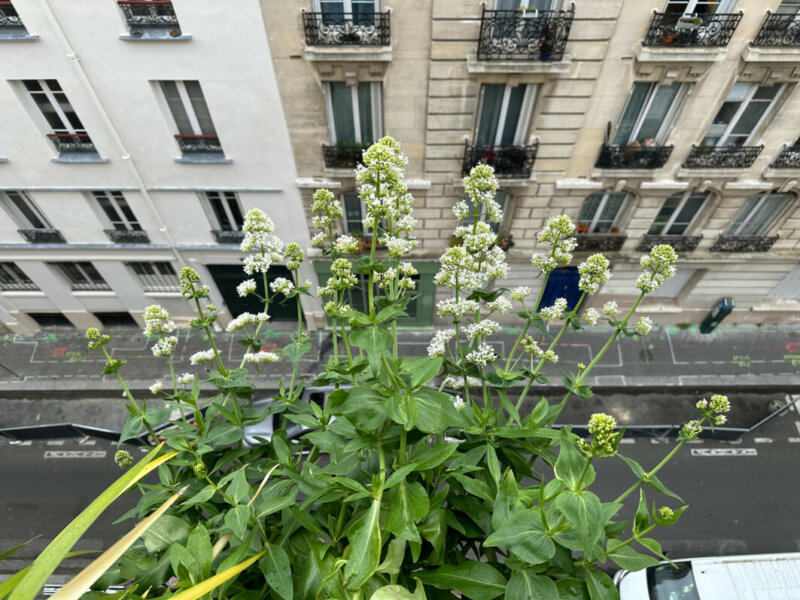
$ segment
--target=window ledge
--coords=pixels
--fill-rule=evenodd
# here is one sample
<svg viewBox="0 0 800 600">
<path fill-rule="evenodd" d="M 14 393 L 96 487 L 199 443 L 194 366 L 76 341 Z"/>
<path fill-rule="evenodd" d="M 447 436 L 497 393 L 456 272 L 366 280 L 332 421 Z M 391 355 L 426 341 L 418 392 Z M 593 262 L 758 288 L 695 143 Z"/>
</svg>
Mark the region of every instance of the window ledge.
<svg viewBox="0 0 800 600">
<path fill-rule="evenodd" d="M 2 290 L 2 294 L 5 296 L 14 297 L 45 297 L 46 293 L 41 290 Z"/>
<path fill-rule="evenodd" d="M 31 41 L 35 41 L 39 39 L 39 36 L 36 34 L 29 34 L 26 32 L 21 32 L 17 34 L 10 34 L 6 32 L 0 35 L 0 42 L 8 42 Z"/>
<path fill-rule="evenodd" d="M 310 62 L 329 61 L 344 62 L 348 61 L 371 62 L 392 62 L 392 46 L 337 46 L 326 47 L 318 46 L 306 46 L 304 49 L 304 59 Z"/>
<path fill-rule="evenodd" d="M 742 179 L 737 181 L 730 181 L 724 184 L 724 188 L 730 190 L 742 190 L 746 191 L 750 190 L 759 191 L 765 191 L 772 190 L 775 185 L 771 182 L 765 182 L 754 179 Z"/>
<path fill-rule="evenodd" d="M 749 44 L 744 48 L 741 56 L 743 61 L 748 62 L 791 62 L 795 63 L 800 61 L 800 46 L 761 47 L 756 47 Z"/>
<path fill-rule="evenodd" d="M 745 172 L 750 168 L 741 169 L 733 168 L 721 168 L 691 169 L 682 167 L 677 170 L 675 177 L 678 178 L 694 179 L 711 178 L 737 180 Z"/>
<path fill-rule="evenodd" d="M 56 158 L 52 158 L 51 161 L 55 163 L 108 163 L 110 159 L 102 158 L 97 154 L 85 153 L 87 154 L 77 153 L 71 154 L 63 154 Z"/>
<path fill-rule="evenodd" d="M 727 53 L 727 47 L 690 47 L 672 48 L 653 46 L 652 47 L 640 45 L 636 52 L 636 60 L 639 62 L 674 62 L 678 63 L 693 62 L 720 62 L 724 60 Z"/>
<path fill-rule="evenodd" d="M 149 297 L 176 298 L 183 298 L 182 294 L 178 291 L 172 292 L 163 292 L 165 291 L 157 292 L 153 291 L 149 292 L 145 291 L 144 295 Z"/>
<path fill-rule="evenodd" d="M 533 173 L 530 178 L 510 177 L 498 178 L 499 186 L 503 188 L 508 187 L 525 187 L 537 185 L 538 181 Z M 459 187 L 463 187 L 463 178 L 459 179 L 455 179 L 452 185 L 457 188 Z"/>
<path fill-rule="evenodd" d="M 198 153 L 194 154 L 186 154 L 179 158 L 174 159 L 176 163 L 187 164 L 229 164 L 233 162 L 233 160 L 224 156 L 223 154 L 211 153 Z"/>
<path fill-rule="evenodd" d="M 72 296 L 83 297 L 114 297 L 118 294 L 112 290 L 76 290 L 72 291 Z"/>
<path fill-rule="evenodd" d="M 0 157 L 0 163 L 7 163 L 8 161 L 8 159 L 4 157 Z"/>
<path fill-rule="evenodd" d="M 192 35 L 182 33 L 176 37 L 169 34 L 169 31 L 162 29 L 161 30 L 143 31 L 141 35 L 124 34 L 119 36 L 119 39 L 123 41 L 187 41 L 192 39 Z"/>
<path fill-rule="evenodd" d="M 599 179 L 603 178 L 634 179 L 653 179 L 657 173 L 661 173 L 663 178 L 663 174 L 666 170 L 665 166 L 657 169 L 602 169 L 594 168 L 589 171 L 589 177 Z"/>
<path fill-rule="evenodd" d="M 579 178 L 574 178 L 570 179 L 562 179 L 556 180 L 556 190 L 594 190 L 603 189 L 603 183 L 599 181 L 593 181 L 589 179 Z"/>
<path fill-rule="evenodd" d="M 301 189 L 315 189 L 323 187 L 330 189 L 341 189 L 342 185 L 341 181 L 337 181 L 326 179 L 304 178 L 298 178 L 295 182 L 296 186 Z"/>
<path fill-rule="evenodd" d="M 514 60 L 504 61 L 500 60 L 480 61 L 473 57 L 467 57 L 467 69 L 469 73 L 476 74 L 509 73 L 517 73 L 521 74 L 536 73 L 546 74 L 555 73 L 567 73 L 570 69 L 572 62 L 570 57 L 565 55 L 561 61 L 533 61 Z"/>
<path fill-rule="evenodd" d="M 800 168 L 783 168 L 779 169 L 767 167 L 762 171 L 762 177 L 774 179 L 795 179 L 800 178 Z"/>
</svg>

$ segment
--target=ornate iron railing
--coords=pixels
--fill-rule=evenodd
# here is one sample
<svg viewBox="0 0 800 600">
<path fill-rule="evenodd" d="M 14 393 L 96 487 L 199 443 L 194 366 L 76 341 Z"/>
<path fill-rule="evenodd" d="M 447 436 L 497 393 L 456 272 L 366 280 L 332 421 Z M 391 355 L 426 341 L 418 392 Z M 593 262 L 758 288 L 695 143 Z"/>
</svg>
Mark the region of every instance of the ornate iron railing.
<svg viewBox="0 0 800 600">
<path fill-rule="evenodd" d="M 675 13 L 654 13 L 649 29 L 642 43 L 644 46 L 675 47 L 709 46 L 716 47 L 727 46 L 742 17 L 742 11 L 736 14 L 720 13 L 686 16 Z"/>
<path fill-rule="evenodd" d="M 0 290 L 7 291 L 36 291 L 40 289 L 34 282 L 30 281 L 9 281 L 7 282 L 0 282 Z"/>
<path fill-rule="evenodd" d="M 218 244 L 240 244 L 244 238 L 244 232 L 241 230 L 212 230 L 212 233 Z"/>
<path fill-rule="evenodd" d="M 771 236 L 730 236 L 720 235 L 716 242 L 711 246 L 710 251 L 715 252 L 767 252 L 774 244 L 779 239 L 779 235 Z"/>
<path fill-rule="evenodd" d="M 310 46 L 335 46 L 342 45 L 373 46 L 390 45 L 390 12 L 384 12 L 352 14 L 354 13 L 308 12 L 303 11 L 303 19 L 306 44 Z"/>
<path fill-rule="evenodd" d="M 369 147 L 369 145 L 361 144 L 338 144 L 335 146 L 323 145 L 323 155 L 326 168 L 354 168 L 361 163 L 363 151 Z"/>
<path fill-rule="evenodd" d="M 792 146 L 785 146 L 770 166 L 772 168 L 789 168 L 800 169 L 800 145 L 794 145 Z"/>
<path fill-rule="evenodd" d="M 702 235 L 696 236 L 668 235 L 659 235 L 645 234 L 636 251 L 643 252 L 648 252 L 654 247 L 658 245 L 667 244 L 671 245 L 676 252 L 691 252 L 696 249 L 703 237 Z"/>
<path fill-rule="evenodd" d="M 71 281 L 70 286 L 71 290 L 76 291 L 110 291 L 111 289 L 110 285 L 104 281 L 95 281 L 79 282 Z"/>
<path fill-rule="evenodd" d="M 109 229 L 104 231 L 110 240 L 116 243 L 129 244 L 133 243 L 138 244 L 149 244 L 150 242 L 149 238 L 145 231 L 139 230 L 125 230 Z"/>
<path fill-rule="evenodd" d="M 765 146 L 743 146 L 739 147 L 733 146 L 728 147 L 698 146 L 693 145 L 690 153 L 683 165 L 684 168 L 743 168 L 750 167 L 762 151 Z"/>
<path fill-rule="evenodd" d="M 603 144 L 600 155 L 595 164 L 595 168 L 616 169 L 654 169 L 663 167 L 671 154 L 674 146 L 655 146 L 651 147 L 638 145 L 618 146 L 610 146 Z"/>
<path fill-rule="evenodd" d="M 562 59 L 574 16 L 574 3 L 570 10 L 542 11 L 514 10 L 516 11 L 490 10 L 483 8 L 477 54 L 479 60 L 557 61 Z"/>
<path fill-rule="evenodd" d="M 467 175 L 472 168 L 478 164 L 484 163 L 494 167 L 496 178 L 529 178 L 533 167 L 538 150 L 538 142 L 530 145 L 518 146 L 511 145 L 501 146 L 486 145 L 474 146 L 465 143 L 465 149 L 462 168 L 463 175 Z"/>
<path fill-rule="evenodd" d="M 578 252 L 615 252 L 621 250 L 628 236 L 616 233 L 602 234 L 579 233 L 576 234 L 577 246 L 575 250 Z"/>
<path fill-rule="evenodd" d="M 10 1 L 6 0 L 0 0 L 0 29 L 23 29 L 25 28 L 22 20 Z"/>
<path fill-rule="evenodd" d="M 126 22 L 132 35 L 145 29 L 161 29 L 180 28 L 171 0 L 118 0 L 117 4 L 122 11 Z"/>
<path fill-rule="evenodd" d="M 773 14 L 768 10 L 765 20 L 758 34 L 752 42 L 752 46 L 763 47 L 773 47 L 800 46 L 800 22 L 795 14 Z"/>
<path fill-rule="evenodd" d="M 59 230 L 55 229 L 21 229 L 17 231 L 29 242 L 34 243 L 45 243 L 64 244 L 66 242 Z"/>
<path fill-rule="evenodd" d="M 46 135 L 52 142 L 58 151 L 63 154 L 97 153 L 97 151 L 88 134 L 84 133 L 51 133 Z"/>
<path fill-rule="evenodd" d="M 214 135 L 190 135 L 176 134 L 175 137 L 183 154 L 194 154 L 199 153 L 220 154 L 223 152 L 218 136 Z"/>
</svg>

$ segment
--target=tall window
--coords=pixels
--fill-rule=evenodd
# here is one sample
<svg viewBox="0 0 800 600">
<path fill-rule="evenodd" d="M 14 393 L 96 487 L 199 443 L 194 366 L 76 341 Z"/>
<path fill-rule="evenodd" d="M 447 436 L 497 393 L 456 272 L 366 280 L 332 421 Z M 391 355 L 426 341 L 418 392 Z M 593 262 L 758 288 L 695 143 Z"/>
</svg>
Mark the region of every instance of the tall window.
<svg viewBox="0 0 800 600">
<path fill-rule="evenodd" d="M 770 193 L 764 193 L 749 198 L 743 207 L 722 234 L 726 236 L 763 236 L 767 234 L 793 200 L 794 196 L 790 194 Z"/>
<path fill-rule="evenodd" d="M 332 144 L 351 145 L 369 144 L 382 136 L 382 117 L 381 84 L 377 82 L 363 82 L 350 86 L 342 82 L 325 82 L 326 101 Z"/>
<path fill-rule="evenodd" d="M 110 287 L 93 265 L 89 262 L 57 262 L 52 264 L 69 283 L 73 291 L 93 291 L 110 290 Z"/>
<path fill-rule="evenodd" d="M 376 0 L 317 0 L 319 11 L 323 16 L 323 23 L 339 21 L 344 18 L 352 21 L 357 24 L 370 24 L 374 23 L 374 14 L 378 9 Z"/>
<path fill-rule="evenodd" d="M 552 10 L 557 1 L 558 0 L 495 0 L 495 10 L 508 11 L 519 10 L 517 9 L 523 8 L 529 10 Z"/>
<path fill-rule="evenodd" d="M 493 146 L 524 145 L 526 139 L 536 94 L 536 85 L 521 85 L 514 87 L 502 84 L 487 84 L 482 86 L 481 93 L 479 115 L 476 129 L 475 146 Z"/>
<path fill-rule="evenodd" d="M 736 0 L 667 0 L 664 12 L 670 14 L 682 15 L 685 14 L 697 14 L 730 13 L 736 5 Z"/>
<path fill-rule="evenodd" d="M 223 231 L 238 231 L 242 230 L 244 220 L 239 200 L 235 192 L 225 191 L 208 191 L 201 194 L 212 216 L 212 223 L 216 229 Z"/>
<path fill-rule="evenodd" d="M 120 231 L 141 231 L 142 229 L 132 210 L 121 191 L 93 191 L 92 194 L 95 199 L 114 229 Z"/>
<path fill-rule="evenodd" d="M 784 88 L 782 84 L 767 86 L 740 82 L 734 85 L 726 98 L 708 130 L 702 144 L 704 146 L 728 147 L 727 146 L 739 147 L 747 145 L 753 132 L 766 117 Z"/>
<path fill-rule="evenodd" d="M 6 207 L 13 218 L 22 229 L 39 229 L 43 230 L 52 229 L 52 226 L 27 193 L 23 191 L 9 191 L 2 192 L 2 198 Z"/>
<path fill-rule="evenodd" d="M 22 20 L 10 0 L 0 0 L 0 39 L 19 39 L 28 37 L 27 31 Z"/>
<path fill-rule="evenodd" d="M 183 153 L 221 153 L 222 149 L 207 105 L 200 85 L 198 81 L 161 81 L 160 85 L 170 111 L 178 131 L 176 137 Z"/>
<path fill-rule="evenodd" d="M 363 233 L 364 226 L 363 223 L 364 210 L 363 203 L 357 191 L 353 190 L 342 193 L 342 199 L 344 208 L 343 227 L 346 233 Z"/>
<path fill-rule="evenodd" d="M 22 80 L 24 87 L 42 114 L 51 130 L 47 137 L 62 154 L 87 153 L 96 153 L 96 150 L 83 125 L 59 84 L 56 80 Z"/>
<path fill-rule="evenodd" d="M 617 233 L 624 208 L 627 202 L 627 194 L 623 192 L 612 192 L 608 191 L 590 194 L 585 200 L 578 219 L 578 233 Z"/>
<path fill-rule="evenodd" d="M 39 290 L 38 286 L 13 262 L 2 262 L 0 265 L 0 290 L 7 291 L 22 291 Z"/>
<path fill-rule="evenodd" d="M 145 292 L 174 292 L 180 290 L 178 276 L 170 262 L 130 262 L 128 265 L 136 275 L 140 281 Z"/>
<path fill-rule="evenodd" d="M 489 224 L 492 229 L 496 234 L 500 229 L 508 220 L 507 210 L 509 203 L 509 197 L 507 193 L 498 190 L 494 199 L 499 205 L 504 214 L 501 222 L 497 223 L 491 222 L 488 218 L 485 204 L 480 204 L 478 220 Z M 469 207 L 469 215 L 461 221 L 460 225 L 468 226 L 474 224 L 474 204 L 468 196 L 465 200 Z"/>
<path fill-rule="evenodd" d="M 632 143 L 637 143 L 644 146 L 653 145 L 662 145 L 678 113 L 688 91 L 688 85 L 680 83 L 674 83 L 670 85 L 662 85 L 654 83 L 635 83 L 617 128 L 611 145 L 618 146 L 626 146 Z"/>
<path fill-rule="evenodd" d="M 647 234 L 653 235 L 684 235 L 690 227 L 708 197 L 707 193 L 688 192 L 675 194 L 667 198 Z"/>
<path fill-rule="evenodd" d="M 800 11 L 800 0 L 782 0 L 780 4 L 775 11 L 776 14 L 797 15 Z"/>
</svg>

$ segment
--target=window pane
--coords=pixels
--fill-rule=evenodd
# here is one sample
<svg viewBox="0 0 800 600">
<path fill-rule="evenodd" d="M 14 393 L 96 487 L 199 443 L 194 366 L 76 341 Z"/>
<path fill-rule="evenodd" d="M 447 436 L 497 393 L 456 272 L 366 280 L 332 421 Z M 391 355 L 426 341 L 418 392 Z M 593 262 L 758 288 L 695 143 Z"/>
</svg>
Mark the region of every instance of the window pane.
<svg viewBox="0 0 800 600">
<path fill-rule="evenodd" d="M 758 205 L 749 221 L 743 224 L 736 233 L 739 235 L 765 235 L 768 231 L 786 204 L 791 198 L 781 194 L 773 194 L 768 196 Z"/>
<path fill-rule="evenodd" d="M 519 8 L 521 4 L 520 0 L 496 0 L 495 5 L 495 10 L 515 10 Z"/>
<path fill-rule="evenodd" d="M 750 102 L 746 107 L 731 132 L 731 136 L 741 137 L 750 135 L 758 122 L 769 107 L 769 102 Z"/>
<path fill-rule="evenodd" d="M 660 130 L 681 88 L 681 83 L 675 83 L 669 86 L 658 86 L 654 98 L 640 127 L 635 139 L 642 143 L 650 138 L 657 139 Z"/>
<path fill-rule="evenodd" d="M 216 135 L 216 133 L 210 113 L 202 92 L 199 82 L 195 81 L 186 81 L 184 84 L 197 120 L 200 126 L 201 131 L 203 135 Z"/>
<path fill-rule="evenodd" d="M 520 85 L 510 90 L 510 94 L 509 103 L 507 109 L 506 116 L 500 143 L 502 145 L 508 145 L 513 144 L 516 130 L 518 123 L 526 86 Z"/>
<path fill-rule="evenodd" d="M 115 229 L 120 230 L 125 230 L 126 228 L 122 218 L 107 195 L 103 193 L 95 193 L 95 196 L 99 205 Z"/>
<path fill-rule="evenodd" d="M 503 96 L 505 89 L 505 85 L 501 84 L 488 84 L 483 86 L 483 100 L 477 135 L 475 145 L 494 145 L 497 133 Z"/>
<path fill-rule="evenodd" d="M 344 82 L 330 82 L 332 109 L 333 107 L 335 138 L 336 136 L 337 143 L 352 144 L 356 143 L 353 115 L 352 96 L 350 88 Z"/>
<path fill-rule="evenodd" d="M 360 199 L 357 192 L 352 191 L 343 193 L 344 204 L 345 222 L 347 232 L 352 233 L 363 230 L 363 219 Z"/>
<path fill-rule="evenodd" d="M 693 194 L 688 197 L 685 203 L 669 228 L 665 233 L 669 235 L 683 235 L 690 224 L 702 206 L 707 196 L 704 194 Z"/>
<path fill-rule="evenodd" d="M 588 196 L 585 200 L 578 219 L 579 224 L 588 225 L 593 219 L 599 205 L 603 197 L 603 193 L 595 193 Z"/>
<path fill-rule="evenodd" d="M 775 12 L 778 14 L 787 14 L 792 15 L 797 14 L 800 9 L 800 3 L 796 0 L 783 0 Z"/>
<path fill-rule="evenodd" d="M 624 111 L 611 145 L 620 146 L 625 146 L 632 140 L 633 130 L 636 122 L 642 109 L 644 102 L 650 89 L 653 84 L 647 83 L 635 83 L 632 93 Z"/>
<path fill-rule="evenodd" d="M 358 142 L 365 143 L 370 143 L 374 141 L 374 135 L 372 125 L 373 121 L 372 114 L 371 83 L 367 82 L 358 83 L 358 111 L 359 117 L 361 138 Z"/>
<path fill-rule="evenodd" d="M 28 222 L 29 226 L 35 229 L 48 229 L 50 226 L 39 213 L 26 196 L 18 192 L 8 192 L 7 196 L 12 203 L 22 215 L 23 218 Z"/>
<path fill-rule="evenodd" d="M 602 233 L 610 231 L 618 215 L 619 210 L 625 198 L 626 194 L 622 193 L 608 194 L 607 199 L 596 222 L 595 226 L 592 232 L 597 233 Z"/>
<path fill-rule="evenodd" d="M 184 135 L 191 135 L 195 133 L 183 103 L 178 92 L 176 83 L 172 81 L 162 81 L 160 84 L 171 113 L 175 121 L 179 134 Z"/>
<path fill-rule="evenodd" d="M 676 194 L 666 199 L 661 209 L 655 219 L 648 232 L 651 235 L 660 235 L 672 215 L 679 205 L 683 194 Z"/>
<path fill-rule="evenodd" d="M 373 0 L 352 0 L 353 22 L 360 25 L 369 25 L 374 24 L 374 17 L 375 9 Z"/>
<path fill-rule="evenodd" d="M 238 199 L 235 193 L 229 192 L 225 192 L 227 202 L 237 230 L 242 230 L 244 223 L 244 219 L 240 208 Z"/>
<path fill-rule="evenodd" d="M 218 192 L 206 192 L 206 197 L 218 224 L 221 230 L 226 231 L 231 231 L 233 228 L 223 204 L 223 202 Z"/>
</svg>

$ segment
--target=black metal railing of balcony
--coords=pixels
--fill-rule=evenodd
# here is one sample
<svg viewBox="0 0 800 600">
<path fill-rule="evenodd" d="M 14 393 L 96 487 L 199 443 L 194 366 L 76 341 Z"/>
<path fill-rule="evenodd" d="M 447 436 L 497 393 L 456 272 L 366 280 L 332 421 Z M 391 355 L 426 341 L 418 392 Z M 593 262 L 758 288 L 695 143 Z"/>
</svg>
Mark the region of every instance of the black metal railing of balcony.
<svg viewBox="0 0 800 600">
<path fill-rule="evenodd" d="M 779 239 L 779 235 L 771 236 L 744 236 L 734 235 L 730 236 L 720 235 L 715 243 L 711 246 L 710 251 L 715 252 L 767 252 L 775 243 Z"/>
<path fill-rule="evenodd" d="M 220 244 L 240 244 L 244 238 L 244 232 L 241 230 L 211 230 L 212 234 L 217 242 Z"/>
<path fill-rule="evenodd" d="M 613 169 L 654 169 L 663 167 L 672 153 L 673 146 L 643 146 L 638 144 L 625 146 L 609 146 L 604 144 L 595 165 L 596 168 Z"/>
<path fill-rule="evenodd" d="M 563 57 L 575 13 L 574 2 L 569 10 L 542 11 L 534 10 L 487 10 L 483 7 L 477 54 L 478 60 L 560 61 Z"/>
<path fill-rule="evenodd" d="M 88 134 L 84 133 L 51 133 L 46 135 L 51 141 L 59 152 L 63 154 L 71 154 L 96 153 L 97 151 Z"/>
<path fill-rule="evenodd" d="M 145 231 L 140 230 L 116 229 L 103 230 L 112 242 L 124 244 L 149 244 L 150 242 L 149 238 Z"/>
<path fill-rule="evenodd" d="M 323 155 L 326 168 L 354 168 L 361 163 L 363 152 L 370 146 L 367 144 L 338 144 L 334 146 L 323 145 Z"/>
<path fill-rule="evenodd" d="M 0 29 L 16 29 L 14 30 L 24 29 L 24 24 L 10 1 L 6 0 L 0 0 Z"/>
<path fill-rule="evenodd" d="M 800 22 L 795 14 L 773 14 L 768 9 L 766 18 L 758 34 L 752 42 L 752 45 L 758 47 L 785 47 L 800 46 Z"/>
<path fill-rule="evenodd" d="M 30 281 L 7 281 L 3 282 L 0 282 L 0 290 L 5 291 L 37 291 L 40 289 L 34 282 Z"/>
<path fill-rule="evenodd" d="M 637 247 L 637 251 L 642 252 L 649 252 L 654 246 L 665 244 L 671 245 L 676 252 L 691 252 L 696 249 L 703 237 L 702 235 L 696 236 L 668 235 L 659 235 L 645 234 Z"/>
<path fill-rule="evenodd" d="M 538 150 L 538 142 L 528 145 L 507 145 L 503 146 L 483 145 L 473 146 L 466 143 L 462 167 L 462 174 L 466 176 L 475 165 L 483 163 L 494 167 L 496 178 L 521 178 L 526 179 L 530 177 Z"/>
<path fill-rule="evenodd" d="M 770 166 L 771 168 L 782 169 L 792 168 L 793 169 L 800 169 L 800 145 L 794 145 L 792 146 L 785 146 Z"/>
<path fill-rule="evenodd" d="M 684 168 L 745 168 L 750 167 L 762 151 L 765 146 L 731 146 L 727 147 L 699 146 L 692 145 L 692 149 L 683 165 Z"/>
<path fill-rule="evenodd" d="M 223 152 L 219 138 L 215 135 L 192 135 L 176 134 L 175 137 L 179 145 L 181 151 L 185 154 L 207 153 L 208 154 L 220 154 Z"/>
<path fill-rule="evenodd" d="M 43 243 L 64 244 L 66 242 L 59 230 L 46 228 L 39 229 L 21 229 L 17 231 L 29 242 L 34 243 Z"/>
<path fill-rule="evenodd" d="M 123 13 L 126 23 L 132 33 L 146 29 L 167 29 L 180 28 L 171 0 L 118 0 L 117 4 Z"/>
<path fill-rule="evenodd" d="M 667 47 L 692 47 L 701 46 L 722 47 L 728 44 L 742 17 L 742 12 L 734 14 L 730 13 L 718 13 L 695 15 L 687 15 L 655 12 L 649 28 L 642 44 L 646 46 Z"/>
<path fill-rule="evenodd" d="M 575 250 L 578 252 L 615 252 L 621 250 L 628 236 L 617 233 L 579 233 L 576 234 L 577 246 Z"/>
<path fill-rule="evenodd" d="M 111 289 L 110 285 L 104 281 L 96 281 L 76 282 L 74 281 L 69 284 L 72 291 L 110 291 Z"/>
<path fill-rule="evenodd" d="M 303 20 L 306 44 L 310 46 L 338 46 L 342 45 L 361 46 L 386 46 L 391 44 L 390 31 L 390 12 L 360 13 L 328 12 L 303 12 Z"/>
</svg>

